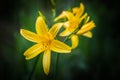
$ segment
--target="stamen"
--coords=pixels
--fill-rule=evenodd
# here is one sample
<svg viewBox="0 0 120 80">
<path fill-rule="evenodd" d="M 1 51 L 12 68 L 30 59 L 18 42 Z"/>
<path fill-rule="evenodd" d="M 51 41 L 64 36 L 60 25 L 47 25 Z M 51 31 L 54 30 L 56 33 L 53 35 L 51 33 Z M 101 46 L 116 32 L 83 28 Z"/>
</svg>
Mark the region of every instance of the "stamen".
<svg viewBox="0 0 120 80">
<path fill-rule="evenodd" d="M 49 48 L 51 43 L 51 40 L 48 40 L 50 41 L 42 42 L 43 48 L 45 50 Z"/>
</svg>

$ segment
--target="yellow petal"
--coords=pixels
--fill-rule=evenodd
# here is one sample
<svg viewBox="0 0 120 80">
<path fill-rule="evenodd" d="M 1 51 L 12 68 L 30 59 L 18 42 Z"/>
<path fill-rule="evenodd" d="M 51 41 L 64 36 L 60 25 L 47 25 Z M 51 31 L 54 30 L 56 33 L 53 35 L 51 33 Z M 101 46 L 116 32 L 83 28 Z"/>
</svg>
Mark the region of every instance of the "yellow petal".
<svg viewBox="0 0 120 80">
<path fill-rule="evenodd" d="M 52 44 L 51 45 L 51 50 L 52 50 L 59 53 L 70 53 L 71 52 L 71 48 L 67 45 L 64 43 L 57 40 L 53 40 Z"/>
<path fill-rule="evenodd" d="M 81 2 L 80 4 L 80 7 L 75 16 L 75 17 L 79 17 L 78 18 L 83 14 L 84 10 L 84 6 Z"/>
<path fill-rule="evenodd" d="M 59 19 L 66 18 L 66 15 L 64 14 L 64 10 L 60 15 L 55 18 L 54 21 L 58 21 Z"/>
<path fill-rule="evenodd" d="M 59 15 L 59 16 L 54 19 L 54 21 L 56 21 L 63 18 L 68 18 L 70 20 L 74 18 L 74 16 L 71 12 L 67 11 L 63 11 L 62 14 Z"/>
<path fill-rule="evenodd" d="M 87 23 L 80 28 L 83 29 L 90 28 L 90 29 L 94 27 L 95 27 L 95 25 L 93 21 L 91 21 Z"/>
<path fill-rule="evenodd" d="M 82 35 L 89 38 L 92 38 L 92 32 L 89 31 L 85 33 Z"/>
<path fill-rule="evenodd" d="M 46 24 L 43 18 L 44 17 L 39 16 L 36 21 L 36 30 L 38 34 L 38 35 L 43 36 L 44 36 L 44 33 L 45 35 L 48 31 L 47 25 Z"/>
<path fill-rule="evenodd" d="M 65 21 L 67 22 L 64 22 L 63 26 L 64 28 L 68 28 L 70 25 L 69 21 Z"/>
<path fill-rule="evenodd" d="M 61 27 L 62 27 L 63 23 L 56 23 L 56 24 L 52 26 L 52 27 L 49 31 L 54 39 L 55 35 L 56 36 Z"/>
<path fill-rule="evenodd" d="M 76 48 L 78 45 L 79 40 L 77 35 L 72 35 L 71 37 L 72 45 L 72 49 Z"/>
<path fill-rule="evenodd" d="M 67 29 L 64 30 L 64 31 L 60 33 L 60 36 L 67 36 L 71 34 L 73 32 L 71 32 Z"/>
<path fill-rule="evenodd" d="M 86 18 L 88 14 L 86 12 L 84 15 L 79 18 L 79 23 L 84 19 Z"/>
<path fill-rule="evenodd" d="M 71 10 L 73 10 L 73 14 L 75 14 L 75 16 L 78 11 L 79 9 L 80 8 L 76 7 Z"/>
<path fill-rule="evenodd" d="M 92 21 L 88 23 L 87 23 L 81 27 L 81 28 L 77 33 L 77 35 L 80 35 L 84 33 L 89 31 L 95 27 L 95 25 L 93 21 Z"/>
<path fill-rule="evenodd" d="M 46 50 L 43 55 L 43 68 L 46 75 L 48 75 L 49 72 L 51 59 L 50 60 L 51 55 L 51 51 L 50 50 Z"/>
<path fill-rule="evenodd" d="M 35 44 L 35 45 L 31 47 L 27 50 L 25 51 L 24 55 L 24 57 L 25 55 L 27 60 L 31 59 L 35 57 L 43 51 L 45 51 L 41 48 L 43 47 L 42 44 Z"/>
<path fill-rule="evenodd" d="M 64 16 L 65 14 L 69 21 L 70 20 L 74 19 L 74 16 L 71 12 L 67 11 L 62 12 L 64 13 Z"/>
<path fill-rule="evenodd" d="M 30 31 L 24 29 L 20 29 L 20 32 L 23 37 L 30 41 L 35 42 L 40 42 L 40 37 L 36 34 Z"/>
</svg>

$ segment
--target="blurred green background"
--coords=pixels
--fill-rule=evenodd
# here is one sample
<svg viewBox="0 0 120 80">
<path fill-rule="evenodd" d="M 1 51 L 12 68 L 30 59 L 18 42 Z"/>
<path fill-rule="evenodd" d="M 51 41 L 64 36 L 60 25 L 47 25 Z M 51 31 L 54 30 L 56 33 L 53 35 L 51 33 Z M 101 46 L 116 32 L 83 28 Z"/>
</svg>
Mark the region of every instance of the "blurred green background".
<svg viewBox="0 0 120 80">
<path fill-rule="evenodd" d="M 71 54 L 60 54 L 58 60 L 57 67 L 56 64 L 56 53 L 52 53 L 50 74 L 46 77 L 44 73 L 43 72 L 42 63 L 41 65 L 42 59 L 42 55 L 44 54 L 41 54 L 35 71 L 33 77 L 32 75 L 32 80 L 64 80 L 110 80 L 108 79 L 115 80 L 119 80 L 120 78 L 120 48 L 119 23 L 119 14 L 120 14 L 118 1 L 114 0 L 108 0 L 110 1 L 104 0 L 55 0 L 56 16 L 60 14 L 62 10 L 66 10 L 73 7 L 78 6 L 82 1 L 85 6 L 85 10 L 96 24 L 96 28 L 92 30 L 93 34 L 93 38 L 91 39 L 84 37 L 78 37 L 80 38 L 79 45 L 77 49 L 73 50 Z M 26 40 L 21 36 L 19 32 L 20 28 L 22 28 L 27 29 L 31 31 L 35 31 L 35 22 L 38 15 L 38 11 L 41 11 L 46 18 L 47 23 L 49 27 L 53 24 L 53 20 L 54 16 L 51 9 L 55 7 L 52 5 L 50 0 L 0 0 L 0 54 L 0 80 L 27 80 L 34 65 L 35 60 L 36 58 L 26 61 L 24 56 L 23 55 L 24 51 L 33 45 L 34 43 L 30 42 Z"/>
</svg>

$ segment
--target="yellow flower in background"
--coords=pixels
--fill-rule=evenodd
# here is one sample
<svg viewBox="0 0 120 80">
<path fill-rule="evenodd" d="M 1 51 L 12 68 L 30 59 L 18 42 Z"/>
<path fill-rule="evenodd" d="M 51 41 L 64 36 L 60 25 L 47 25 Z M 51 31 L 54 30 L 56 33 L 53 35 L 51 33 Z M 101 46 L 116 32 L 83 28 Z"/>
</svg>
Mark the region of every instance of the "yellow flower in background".
<svg viewBox="0 0 120 80">
<path fill-rule="evenodd" d="M 43 60 L 43 67 L 45 74 L 48 74 L 49 73 L 51 58 L 50 59 L 51 55 L 51 50 L 55 52 L 62 53 L 69 53 L 71 52 L 71 48 L 69 46 L 62 42 L 58 40 L 53 39 L 56 37 L 56 36 L 58 32 L 63 24 L 64 23 L 57 23 L 53 25 L 50 29 L 49 31 L 48 28 L 42 16 L 41 15 L 39 16 L 38 17 L 36 21 L 36 32 L 38 33 L 34 33 L 30 31 L 24 29 L 20 29 L 20 32 L 23 37 L 30 41 L 37 43 L 37 44 L 34 45 L 24 52 L 24 56 L 25 56 L 27 60 L 31 59 L 35 57 L 40 54 L 40 53 L 44 51 Z"/>
<path fill-rule="evenodd" d="M 68 20 L 62 23 L 65 23 L 63 25 L 65 28 L 66 29 L 62 32 L 61 32 L 60 36 L 67 36 L 71 34 L 73 32 L 78 28 L 81 21 L 86 17 L 87 17 L 87 13 L 86 13 L 83 15 L 82 15 L 84 11 L 84 6 L 81 2 L 80 7 L 81 8 L 76 7 L 72 9 L 72 12 L 68 11 L 63 11 L 59 16 L 54 19 L 54 21 L 56 21 L 63 18 L 67 18 Z"/>
<path fill-rule="evenodd" d="M 89 38 L 92 38 L 92 32 L 89 30 L 91 30 L 95 27 L 95 23 L 92 21 L 88 22 L 89 20 L 84 23 L 86 24 L 82 24 L 84 25 L 78 30 L 76 34 L 72 34 L 71 38 L 72 44 L 72 48 L 76 48 L 78 45 L 78 40 L 79 42 L 78 37 L 80 35 L 85 36 Z"/>
<path fill-rule="evenodd" d="M 64 22 L 63 21 L 63 25 L 65 29 L 64 31 L 60 33 L 60 36 L 70 36 L 68 35 L 73 34 L 71 36 L 72 44 L 72 48 L 76 48 L 78 45 L 78 40 L 79 42 L 78 37 L 78 35 L 82 35 L 90 38 L 92 37 L 92 33 L 89 31 L 95 27 L 95 25 L 93 21 L 87 22 L 89 21 L 89 17 L 87 17 L 87 13 L 86 12 L 83 16 L 84 10 L 84 6 L 81 2 L 80 7 L 76 7 L 72 9 L 72 12 L 68 11 L 64 11 L 57 17 L 56 17 L 54 21 L 56 21 L 63 18 L 67 18 L 68 20 Z M 79 25 L 80 25 L 83 19 L 85 20 L 81 28 L 79 30 Z M 72 33 L 76 32 L 75 34 Z M 77 30 L 78 32 L 75 31 Z"/>
</svg>

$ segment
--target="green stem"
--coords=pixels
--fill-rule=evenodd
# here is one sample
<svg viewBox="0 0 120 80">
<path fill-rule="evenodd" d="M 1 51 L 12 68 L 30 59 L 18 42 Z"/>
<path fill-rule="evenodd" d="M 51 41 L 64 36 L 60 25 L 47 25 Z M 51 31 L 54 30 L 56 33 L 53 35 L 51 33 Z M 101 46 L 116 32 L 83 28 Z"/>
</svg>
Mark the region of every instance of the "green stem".
<svg viewBox="0 0 120 80">
<path fill-rule="evenodd" d="M 56 54 L 56 63 L 54 76 L 53 80 L 57 80 L 56 77 L 57 71 L 57 66 L 58 68 L 57 64 L 58 66 L 59 54 Z M 68 40 L 69 36 L 68 36 L 62 41 L 64 42 Z"/>
<path fill-rule="evenodd" d="M 57 65 L 59 56 L 60 55 L 56 54 L 56 60 L 55 71 L 54 75 L 53 80 L 56 80 L 57 68 L 58 63 Z"/>
<path fill-rule="evenodd" d="M 35 69 L 37 65 L 37 63 L 39 59 L 39 57 L 40 55 L 36 58 L 35 63 L 30 74 L 28 78 L 28 80 L 32 80 L 32 77 L 34 73 Z"/>
</svg>

